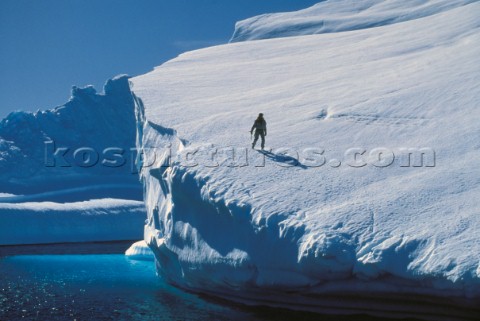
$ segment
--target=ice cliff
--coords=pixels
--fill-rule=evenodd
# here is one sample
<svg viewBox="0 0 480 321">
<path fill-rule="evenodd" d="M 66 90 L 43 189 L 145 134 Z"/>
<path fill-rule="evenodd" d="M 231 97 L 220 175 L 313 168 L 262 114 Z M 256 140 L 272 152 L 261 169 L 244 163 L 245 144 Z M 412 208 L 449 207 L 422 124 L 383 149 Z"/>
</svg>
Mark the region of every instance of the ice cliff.
<svg viewBox="0 0 480 321">
<path fill-rule="evenodd" d="M 148 156 L 140 162 L 148 217 L 144 237 L 156 256 L 159 273 L 170 282 L 187 289 L 219 295 L 244 302 L 336 313 L 372 313 L 377 315 L 412 316 L 438 320 L 477 318 L 480 295 L 480 178 L 479 111 L 480 91 L 480 3 L 476 1 L 396 1 L 363 1 L 347 6 L 347 1 L 327 1 L 299 13 L 256 17 L 238 24 L 234 40 L 317 33 L 328 33 L 229 44 L 186 53 L 131 81 L 137 107 L 137 146 Z M 250 128 L 258 112 L 264 112 L 268 125 L 267 152 L 250 150 Z M 318 30 L 302 23 L 292 27 L 292 21 L 324 21 Z"/>
</svg>

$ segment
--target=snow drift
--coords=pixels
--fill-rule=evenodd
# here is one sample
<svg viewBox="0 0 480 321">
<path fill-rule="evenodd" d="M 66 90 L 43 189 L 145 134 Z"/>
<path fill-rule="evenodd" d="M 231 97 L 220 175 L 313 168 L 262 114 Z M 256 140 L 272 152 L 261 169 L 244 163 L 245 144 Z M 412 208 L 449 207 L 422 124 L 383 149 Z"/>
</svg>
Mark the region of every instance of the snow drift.
<svg viewBox="0 0 480 321">
<path fill-rule="evenodd" d="M 480 2 L 464 1 L 382 1 L 368 10 L 349 10 L 346 14 L 355 18 L 355 26 L 342 24 L 349 19 L 333 20 L 332 33 L 229 44 L 186 53 L 147 74 L 131 79 L 131 87 L 136 96 L 138 147 L 156 155 L 156 163 L 141 170 L 148 216 L 145 239 L 155 254 L 161 275 L 172 283 L 188 289 L 216 294 L 249 303 L 275 305 L 326 312 L 410 316 L 434 319 L 475 318 L 479 314 L 480 282 L 479 195 L 480 171 L 476 163 L 480 160 L 479 136 L 480 64 Z M 251 151 L 248 132 L 258 112 L 264 112 L 268 125 L 267 152 Z M 371 23 L 381 8 L 384 16 L 399 15 L 394 21 L 410 20 L 400 23 Z M 345 1 L 328 1 L 317 6 L 343 12 Z M 412 21 L 392 7 L 417 13 Z M 429 14 L 419 14 L 419 8 L 429 8 Z M 290 28 L 288 19 L 281 28 Z"/>
<path fill-rule="evenodd" d="M 235 27 L 235 31 L 230 41 L 234 42 L 295 36 L 349 31 L 384 26 L 421 18 L 426 17 L 451 9 L 475 2 L 477 0 L 411 0 L 407 1 L 391 0 L 364 0 L 360 1 L 342 0 L 327 0 L 319 3 L 309 8 L 295 12 L 268 14 L 261 15 L 238 22 Z"/>
</svg>

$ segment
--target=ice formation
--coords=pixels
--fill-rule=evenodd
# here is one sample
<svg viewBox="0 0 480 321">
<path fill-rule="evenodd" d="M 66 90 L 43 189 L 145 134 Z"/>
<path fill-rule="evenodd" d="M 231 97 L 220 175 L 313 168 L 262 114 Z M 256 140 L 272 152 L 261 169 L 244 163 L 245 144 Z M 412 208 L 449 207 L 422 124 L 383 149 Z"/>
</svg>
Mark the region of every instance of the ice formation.
<svg viewBox="0 0 480 321">
<path fill-rule="evenodd" d="M 135 159 L 135 124 L 134 107 L 127 76 L 123 75 L 107 81 L 104 88 L 104 93 L 100 94 L 91 86 L 81 88 L 73 86 L 71 99 L 64 105 L 51 110 L 32 112 L 13 112 L 0 122 L 0 170 L 1 192 L 15 194 L 35 194 L 62 189 L 82 187 L 86 185 L 107 184 L 133 184 L 137 191 L 137 198 L 141 200 L 141 190 L 132 160 Z M 120 153 L 120 149 L 124 150 L 120 158 L 112 154 Z"/>
<path fill-rule="evenodd" d="M 143 232 L 142 224 L 145 220 L 144 202 L 116 199 L 96 199 L 87 201 L 63 203 L 49 202 L 0 203 L 0 245 L 37 244 L 75 242 L 91 242 L 129 240 L 137 239 L 142 236 Z"/>
<path fill-rule="evenodd" d="M 256 17 L 238 25 L 235 40 L 248 30 L 263 30 L 255 38 L 269 37 L 273 19 L 278 30 L 290 29 L 292 16 L 320 20 L 332 17 L 321 34 L 234 43 L 186 53 L 131 81 L 137 107 L 137 145 L 146 154 L 156 154 L 155 162 L 144 163 L 141 171 L 148 217 L 144 238 L 155 253 L 160 275 L 178 286 L 246 302 L 326 312 L 410 316 L 449 320 L 477 315 L 480 292 L 480 198 L 479 142 L 480 60 L 480 3 L 476 1 L 361 1 L 370 7 L 345 6 L 346 1 L 327 1 L 300 13 Z M 259 111 L 264 113 L 269 127 L 266 152 L 251 150 L 248 131 Z M 315 33 L 299 24 L 300 35 Z"/>
<path fill-rule="evenodd" d="M 144 240 L 133 243 L 130 247 L 125 253 L 126 256 L 131 259 L 136 260 L 142 260 L 153 261 L 154 257 L 153 253 Z"/>
<path fill-rule="evenodd" d="M 135 124 L 134 105 L 127 76 L 122 75 L 105 82 L 104 93 L 97 93 L 91 85 L 84 88 L 73 87 L 71 99 L 64 105 L 51 110 L 34 112 L 13 112 L 0 122 L 0 245 L 15 244 L 133 240 L 142 238 L 145 212 L 142 200 L 142 189 L 135 166 Z"/>
</svg>

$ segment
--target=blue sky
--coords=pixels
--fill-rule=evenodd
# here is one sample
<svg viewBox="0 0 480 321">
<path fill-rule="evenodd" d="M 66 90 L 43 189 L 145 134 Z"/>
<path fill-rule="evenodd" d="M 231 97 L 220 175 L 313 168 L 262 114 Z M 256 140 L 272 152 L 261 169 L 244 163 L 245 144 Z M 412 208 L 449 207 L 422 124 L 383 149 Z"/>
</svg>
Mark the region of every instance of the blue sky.
<svg viewBox="0 0 480 321">
<path fill-rule="evenodd" d="M 235 22 L 262 13 L 298 10 L 312 5 L 321 0 L 103 0 L 0 0 L 0 73 L 2 77 L 0 84 L 0 118 L 5 117 L 10 111 L 48 109 L 65 103 L 69 98 L 71 85 L 82 86 L 92 84 L 100 91 L 105 80 L 119 74 L 139 75 L 185 51 L 227 42 L 232 34 Z"/>
</svg>

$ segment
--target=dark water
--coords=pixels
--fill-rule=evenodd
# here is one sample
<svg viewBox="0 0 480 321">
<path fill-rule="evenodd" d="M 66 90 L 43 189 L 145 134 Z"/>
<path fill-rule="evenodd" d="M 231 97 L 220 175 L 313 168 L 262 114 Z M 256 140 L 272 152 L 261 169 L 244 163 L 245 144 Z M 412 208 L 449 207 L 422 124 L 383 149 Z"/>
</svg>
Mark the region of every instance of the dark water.
<svg viewBox="0 0 480 321">
<path fill-rule="evenodd" d="M 184 292 L 165 283 L 156 275 L 153 261 L 133 261 L 120 254 L 108 254 L 38 255 L 18 255 L 0 256 L 0 320 L 156 320 L 327 320 L 331 321 L 346 320 L 377 320 L 369 317 L 336 317 L 268 308 L 254 308 L 202 298 L 192 294 Z"/>
</svg>

